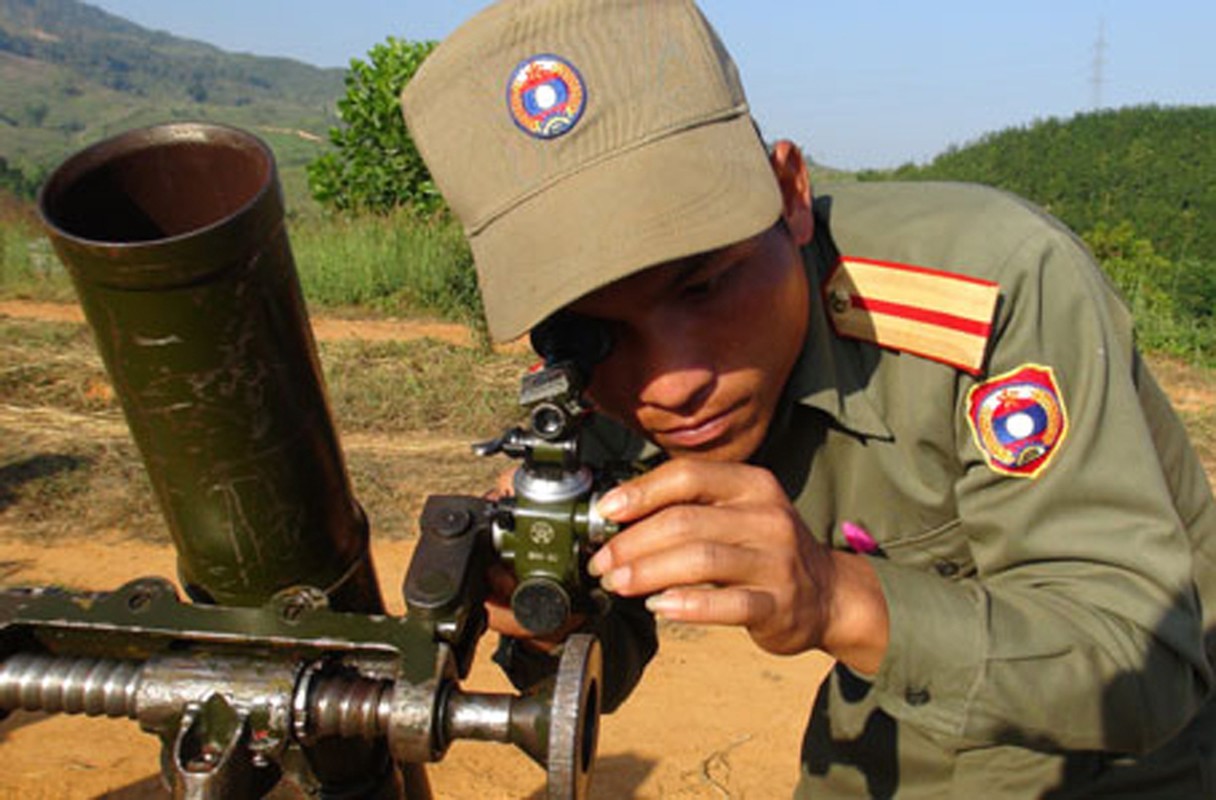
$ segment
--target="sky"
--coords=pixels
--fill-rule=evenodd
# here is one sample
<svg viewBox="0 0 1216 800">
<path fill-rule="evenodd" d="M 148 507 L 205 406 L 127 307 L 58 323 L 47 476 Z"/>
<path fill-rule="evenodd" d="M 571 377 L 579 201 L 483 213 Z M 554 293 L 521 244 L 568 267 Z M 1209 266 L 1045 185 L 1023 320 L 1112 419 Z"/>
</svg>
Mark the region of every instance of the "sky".
<svg viewBox="0 0 1216 800">
<path fill-rule="evenodd" d="M 846 169 L 894 167 L 907 162 L 924 163 L 951 146 L 965 145 L 988 133 L 1050 117 L 1065 118 L 1084 111 L 1150 103 L 1165 105 L 1216 105 L 1216 49 L 1210 42 L 1216 27 L 1216 2 L 1205 0 L 1026 0 L 993 3 L 973 0 L 909 3 L 837 0 L 700 0 L 700 4 L 738 63 L 755 117 L 768 138 L 790 138 L 802 145 L 816 163 Z M 289 57 L 322 67 L 344 66 L 390 36 L 413 40 L 441 39 L 489 2 L 478 0 L 86 0 L 92 4 L 144 26 L 203 41 L 231 51 Z"/>
</svg>

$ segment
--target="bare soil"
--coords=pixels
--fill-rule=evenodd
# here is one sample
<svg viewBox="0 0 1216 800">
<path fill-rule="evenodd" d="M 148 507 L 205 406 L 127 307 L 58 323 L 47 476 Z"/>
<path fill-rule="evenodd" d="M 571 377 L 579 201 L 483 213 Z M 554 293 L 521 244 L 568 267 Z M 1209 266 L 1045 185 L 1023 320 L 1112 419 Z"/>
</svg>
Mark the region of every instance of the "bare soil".
<svg viewBox="0 0 1216 800">
<path fill-rule="evenodd" d="M 330 341 L 354 339 L 373 342 L 386 341 L 400 341 L 425 337 L 460 345 L 472 345 L 476 338 L 467 326 L 455 323 L 398 319 L 351 319 L 335 317 L 314 317 L 311 322 L 315 337 L 322 341 Z M 70 304 L 16 300 L 0 300 L 0 317 L 67 323 L 84 323 L 84 316 L 79 306 Z M 525 349 L 526 341 L 506 345 L 503 349 L 520 350 Z"/>
</svg>

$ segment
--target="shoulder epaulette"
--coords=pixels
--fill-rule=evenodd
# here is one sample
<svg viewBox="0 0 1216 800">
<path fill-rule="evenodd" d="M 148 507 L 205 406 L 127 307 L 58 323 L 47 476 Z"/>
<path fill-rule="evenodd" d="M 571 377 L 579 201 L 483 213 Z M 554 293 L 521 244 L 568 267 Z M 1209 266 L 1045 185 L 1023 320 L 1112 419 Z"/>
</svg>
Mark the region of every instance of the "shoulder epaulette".
<svg viewBox="0 0 1216 800">
<path fill-rule="evenodd" d="M 999 294 L 999 284 L 958 274 L 904 264 L 848 257 L 843 257 L 835 267 L 824 287 L 825 301 L 829 317 L 838 335 L 874 343 L 883 347 L 910 353 L 953 366 L 973 374 L 982 370 Z"/>
</svg>

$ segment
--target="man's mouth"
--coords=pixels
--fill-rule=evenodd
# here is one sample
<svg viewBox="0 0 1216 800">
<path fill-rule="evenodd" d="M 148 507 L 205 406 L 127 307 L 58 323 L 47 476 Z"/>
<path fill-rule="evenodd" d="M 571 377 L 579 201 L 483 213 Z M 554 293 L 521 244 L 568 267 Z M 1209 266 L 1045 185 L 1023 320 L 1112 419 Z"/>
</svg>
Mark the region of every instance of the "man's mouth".
<svg viewBox="0 0 1216 800">
<path fill-rule="evenodd" d="M 705 449 L 721 441 L 730 434 L 736 413 L 744 403 L 739 402 L 710 417 L 684 425 L 680 425 L 652 432 L 655 442 L 665 449 L 674 448 L 684 450 Z"/>
</svg>

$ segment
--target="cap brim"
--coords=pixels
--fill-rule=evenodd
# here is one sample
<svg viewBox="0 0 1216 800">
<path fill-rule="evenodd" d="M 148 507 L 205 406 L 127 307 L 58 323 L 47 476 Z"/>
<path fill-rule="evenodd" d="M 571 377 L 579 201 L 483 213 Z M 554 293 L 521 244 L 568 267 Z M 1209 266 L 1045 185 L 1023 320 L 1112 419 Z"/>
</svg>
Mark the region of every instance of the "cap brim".
<svg viewBox="0 0 1216 800">
<path fill-rule="evenodd" d="M 586 294 L 640 270 L 747 239 L 771 226 L 780 215 L 781 199 L 777 183 L 751 119 L 746 115 L 707 124 L 641 145 L 579 171 L 519 204 L 470 238 L 491 336 L 498 342 L 516 338 L 555 311 Z"/>
</svg>

